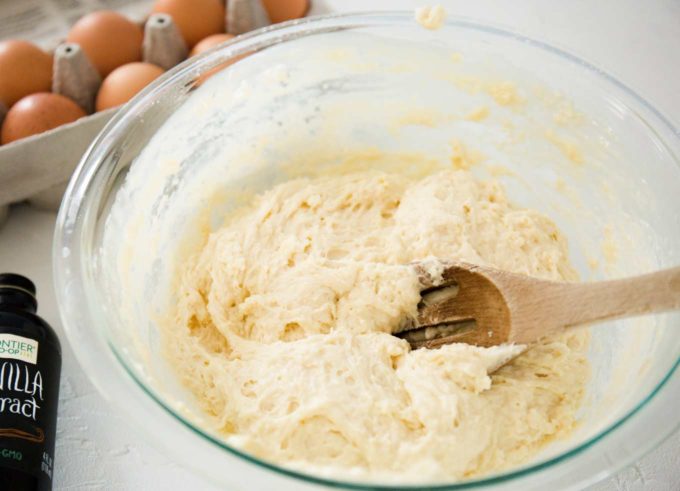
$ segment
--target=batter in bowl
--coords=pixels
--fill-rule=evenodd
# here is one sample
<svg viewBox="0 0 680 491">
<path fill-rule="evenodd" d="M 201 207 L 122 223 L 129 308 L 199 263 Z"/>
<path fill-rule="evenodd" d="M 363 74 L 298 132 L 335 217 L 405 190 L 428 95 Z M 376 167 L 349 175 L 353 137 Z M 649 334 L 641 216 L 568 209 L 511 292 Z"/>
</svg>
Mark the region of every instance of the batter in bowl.
<svg viewBox="0 0 680 491">
<path fill-rule="evenodd" d="M 267 460 L 313 473 L 423 482 L 478 476 L 524 463 L 548 443 L 569 434 L 576 424 L 575 413 L 581 403 L 589 372 L 586 331 L 574 331 L 532 347 L 490 377 L 488 373 L 521 350 L 518 346 L 480 348 L 459 344 L 432 350 L 411 350 L 406 342 L 390 334 L 404 317 L 415 313 L 420 296 L 418 277 L 409 263 L 434 258 L 463 260 L 547 279 L 574 280 L 575 274 L 568 261 L 566 242 L 551 220 L 537 212 L 511 206 L 498 183 L 478 181 L 468 170 L 449 170 L 417 180 L 394 174 L 369 172 L 284 182 L 257 197 L 252 204 L 229 217 L 220 229 L 212 233 L 202 249 L 182 264 L 176 309 L 163 327 L 167 357 L 228 442 Z"/>
</svg>

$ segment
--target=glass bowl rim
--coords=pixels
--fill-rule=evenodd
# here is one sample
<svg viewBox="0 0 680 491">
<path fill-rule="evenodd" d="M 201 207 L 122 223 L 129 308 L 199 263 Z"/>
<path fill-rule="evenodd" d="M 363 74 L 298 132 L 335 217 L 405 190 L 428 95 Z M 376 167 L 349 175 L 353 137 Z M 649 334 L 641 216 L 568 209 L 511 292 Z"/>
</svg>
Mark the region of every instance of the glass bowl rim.
<svg viewBox="0 0 680 491">
<path fill-rule="evenodd" d="M 316 16 L 277 24 L 245 34 L 178 65 L 147 87 L 116 113 L 92 143 L 82 158 L 68 186 L 58 216 L 53 245 L 54 285 L 63 326 L 70 344 L 81 366 L 88 368 L 92 364 L 75 338 L 78 334 L 64 306 L 72 302 L 63 287 L 71 273 L 70 265 L 77 271 L 75 289 L 83 296 L 88 297 L 83 287 L 85 265 L 78 255 L 64 256 L 64 244 L 69 244 L 83 235 L 82 224 L 85 211 L 82 205 L 107 150 L 115 147 L 117 136 L 125 129 L 129 117 L 153 101 L 153 97 L 197 68 L 208 70 L 226 61 L 252 51 L 258 39 L 263 38 L 262 46 L 267 47 L 316 34 L 365 27 L 399 27 L 413 21 L 413 13 L 406 11 L 373 11 L 375 12 L 344 13 Z M 199 427 L 177 412 L 149 387 L 131 367 L 109 338 L 104 342 L 119 365 L 138 387 L 173 418 L 191 431 L 217 447 L 258 466 L 282 475 L 333 488 L 361 490 L 459 490 L 509 482 L 552 467 L 566 461 L 599 442 L 640 412 L 672 378 L 680 375 L 680 356 L 658 384 L 628 412 L 613 423 L 573 448 L 540 462 L 489 476 L 450 483 L 396 485 L 369 482 L 363 483 L 321 477 L 298 471 L 260 459 L 228 444 Z M 445 20 L 445 26 L 471 29 L 525 43 L 580 67 L 598 76 L 624 93 L 647 110 L 676 137 L 680 137 L 680 132 L 667 117 L 629 87 L 595 65 L 563 48 L 519 33 L 511 29 L 460 16 L 450 17 Z M 647 448 L 631 455 L 628 460 L 608 468 L 607 476 L 638 458 L 655 446 L 651 442 Z M 658 436 L 654 444 L 658 444 L 680 428 L 680 418 L 674 425 L 670 425 L 664 435 Z M 106 396 L 106 389 L 93 377 L 89 377 L 101 393 Z M 265 36 L 272 33 L 280 36 L 269 42 Z M 306 29 L 297 36 L 293 35 L 301 28 Z"/>
</svg>

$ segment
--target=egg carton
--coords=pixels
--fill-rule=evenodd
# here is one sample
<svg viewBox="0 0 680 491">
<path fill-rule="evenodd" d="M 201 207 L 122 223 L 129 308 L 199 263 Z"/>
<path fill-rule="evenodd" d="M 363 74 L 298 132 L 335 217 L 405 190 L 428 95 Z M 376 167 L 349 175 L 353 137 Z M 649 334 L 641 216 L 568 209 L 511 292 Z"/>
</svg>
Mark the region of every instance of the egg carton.
<svg viewBox="0 0 680 491">
<path fill-rule="evenodd" d="M 94 139 L 119 108 L 114 108 L 86 116 L 74 122 L 43 133 L 0 146 L 0 227 L 7 218 L 10 204 L 25 201 L 38 208 L 53 211 L 57 211 L 70 178 L 83 155 Z M 101 78 L 78 45 L 73 43 L 62 43 L 53 50 L 53 92 L 69 97 L 91 114 L 94 109 L 94 102 L 101 83 Z M 152 14 L 142 23 L 144 27 L 143 61 L 155 64 L 166 70 L 171 68 L 188 57 L 188 49 L 171 17 L 166 14 Z M 270 20 L 261 0 L 229 0 L 226 9 L 226 30 L 231 34 L 237 35 L 271 24 Z M 7 110 L 0 101 L 0 126 Z"/>
</svg>

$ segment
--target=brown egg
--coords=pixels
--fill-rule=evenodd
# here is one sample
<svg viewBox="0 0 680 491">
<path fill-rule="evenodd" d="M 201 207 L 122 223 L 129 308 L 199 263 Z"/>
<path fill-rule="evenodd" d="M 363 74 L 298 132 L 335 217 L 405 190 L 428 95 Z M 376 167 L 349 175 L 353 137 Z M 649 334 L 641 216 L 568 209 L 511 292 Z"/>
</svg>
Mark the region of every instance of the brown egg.
<svg viewBox="0 0 680 491">
<path fill-rule="evenodd" d="M 272 23 L 284 22 L 285 21 L 304 17 L 307 13 L 310 7 L 310 0 L 263 0 L 263 4 L 267 12 Z"/>
<path fill-rule="evenodd" d="M 225 11 L 223 3 L 219 0 L 157 0 L 152 9 L 152 13 L 165 13 L 170 15 L 182 34 L 185 41 L 190 49 L 203 39 L 213 34 L 225 32 Z"/>
<path fill-rule="evenodd" d="M 36 134 L 41 133 L 76 120 L 87 115 L 85 111 L 69 98 L 58 94 L 42 92 L 26 96 L 12 106 L 5 118 L 0 137 L 0 143 L 5 144 Z"/>
<path fill-rule="evenodd" d="M 0 41 L 0 100 L 9 108 L 20 99 L 25 96 L 37 92 L 50 91 L 52 82 L 52 57 L 48 54 L 33 44 L 25 41 L 17 40 Z"/>
<path fill-rule="evenodd" d="M 236 36 L 233 35 L 224 33 L 226 34 L 215 34 L 207 37 L 202 40 L 197 44 L 194 47 L 191 51 L 190 56 L 195 56 L 216 46 L 232 39 Z"/>
<path fill-rule="evenodd" d="M 84 16 L 74 25 L 68 34 L 67 41 L 79 44 L 103 78 L 116 68 L 124 64 L 141 60 L 143 35 L 141 27 L 120 14 L 110 11 L 97 11 Z"/>
<path fill-rule="evenodd" d="M 96 101 L 96 111 L 100 111 L 121 105 L 128 101 L 154 80 L 164 73 L 163 69 L 153 64 L 141 62 L 134 62 L 119 67 L 109 74 L 103 82 L 99 90 Z"/>
</svg>

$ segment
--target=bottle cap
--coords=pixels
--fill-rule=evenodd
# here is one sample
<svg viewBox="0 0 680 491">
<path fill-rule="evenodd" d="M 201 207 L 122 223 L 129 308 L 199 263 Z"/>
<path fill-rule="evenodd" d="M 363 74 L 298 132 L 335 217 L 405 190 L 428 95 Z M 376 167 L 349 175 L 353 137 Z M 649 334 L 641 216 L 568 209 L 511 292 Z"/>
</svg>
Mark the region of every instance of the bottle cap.
<svg viewBox="0 0 680 491">
<path fill-rule="evenodd" d="M 33 282 L 29 279 L 23 276 L 17 274 L 9 273 L 0 274 L 0 288 L 13 288 L 23 290 L 33 296 L 37 295 L 36 294 L 36 288 Z"/>
<path fill-rule="evenodd" d="M 9 307 L 15 308 L 33 313 L 37 312 L 36 288 L 33 282 L 27 278 L 18 274 L 8 273 L 0 274 L 0 310 Z"/>
</svg>

